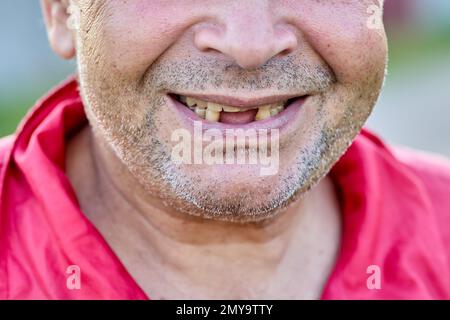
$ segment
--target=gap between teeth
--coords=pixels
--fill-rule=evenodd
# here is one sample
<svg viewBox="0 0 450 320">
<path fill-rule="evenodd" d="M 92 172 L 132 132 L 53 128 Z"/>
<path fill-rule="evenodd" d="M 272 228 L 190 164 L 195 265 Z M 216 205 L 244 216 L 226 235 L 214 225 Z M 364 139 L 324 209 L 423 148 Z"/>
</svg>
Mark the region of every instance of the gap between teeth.
<svg viewBox="0 0 450 320">
<path fill-rule="evenodd" d="M 229 106 L 225 106 L 217 103 L 207 102 L 200 100 L 188 97 L 180 96 L 180 101 L 185 104 L 201 118 L 214 122 L 218 122 L 220 118 L 220 114 L 222 111 L 227 112 L 244 112 L 250 110 Z M 284 110 L 284 103 L 276 103 L 258 107 L 258 111 L 255 117 L 255 121 L 261 121 L 276 115 Z"/>
</svg>

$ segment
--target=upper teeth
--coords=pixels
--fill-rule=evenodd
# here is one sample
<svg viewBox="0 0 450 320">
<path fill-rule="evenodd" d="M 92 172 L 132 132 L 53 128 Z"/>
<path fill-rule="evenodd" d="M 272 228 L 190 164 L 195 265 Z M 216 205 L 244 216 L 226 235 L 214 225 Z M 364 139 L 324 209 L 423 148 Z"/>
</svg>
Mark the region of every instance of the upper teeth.
<svg viewBox="0 0 450 320">
<path fill-rule="evenodd" d="M 217 104 L 208 102 L 206 112 L 205 119 L 209 121 L 218 122 L 220 118 L 220 113 L 222 110 L 222 106 L 221 106 Z"/>
<path fill-rule="evenodd" d="M 242 110 L 239 108 L 235 107 L 223 106 L 223 111 L 228 112 L 239 112 Z"/>
<path fill-rule="evenodd" d="M 258 111 L 255 117 L 255 120 L 263 120 L 270 117 L 271 115 L 271 105 L 267 105 L 265 106 L 259 107 Z M 274 110 L 276 110 L 275 108 Z"/>
<path fill-rule="evenodd" d="M 180 96 L 180 101 L 184 103 L 200 117 L 209 121 L 218 122 L 220 118 L 220 112 L 242 112 L 250 110 L 231 106 L 222 105 L 217 103 L 209 102 L 204 101 L 190 97 Z M 276 115 L 281 112 L 284 108 L 284 102 L 280 102 L 278 103 L 260 106 L 258 107 L 258 111 L 255 117 L 255 121 L 263 120 Z"/>
</svg>

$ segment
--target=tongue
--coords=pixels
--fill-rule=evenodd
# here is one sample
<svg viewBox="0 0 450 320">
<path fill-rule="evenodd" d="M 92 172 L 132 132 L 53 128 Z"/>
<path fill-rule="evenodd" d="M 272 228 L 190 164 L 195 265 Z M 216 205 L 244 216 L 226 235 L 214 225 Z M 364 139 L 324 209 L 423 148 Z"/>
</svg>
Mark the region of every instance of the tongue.
<svg viewBox="0 0 450 320">
<path fill-rule="evenodd" d="M 248 111 L 240 112 L 221 112 L 220 115 L 220 120 L 218 120 L 222 123 L 231 124 L 246 124 L 254 121 L 258 109 L 253 109 Z"/>
</svg>

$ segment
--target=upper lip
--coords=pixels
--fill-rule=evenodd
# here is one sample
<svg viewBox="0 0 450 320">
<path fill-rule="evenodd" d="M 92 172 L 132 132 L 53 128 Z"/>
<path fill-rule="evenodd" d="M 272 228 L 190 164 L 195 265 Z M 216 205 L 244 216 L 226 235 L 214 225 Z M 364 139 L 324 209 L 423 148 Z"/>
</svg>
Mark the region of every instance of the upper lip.
<svg viewBox="0 0 450 320">
<path fill-rule="evenodd" d="M 290 94 L 281 94 L 268 96 L 252 97 L 234 96 L 211 94 L 181 93 L 176 93 L 176 95 L 189 97 L 208 102 L 210 102 L 228 106 L 239 107 L 244 108 L 248 108 L 266 105 L 283 102 L 285 102 L 290 99 L 303 97 L 306 95 Z"/>
</svg>

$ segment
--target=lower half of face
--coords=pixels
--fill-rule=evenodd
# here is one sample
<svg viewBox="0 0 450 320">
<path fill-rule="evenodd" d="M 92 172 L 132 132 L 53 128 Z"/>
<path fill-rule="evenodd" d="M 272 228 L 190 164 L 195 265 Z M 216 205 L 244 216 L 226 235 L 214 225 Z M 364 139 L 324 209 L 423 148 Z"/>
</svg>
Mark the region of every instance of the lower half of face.
<svg viewBox="0 0 450 320">
<path fill-rule="evenodd" d="M 107 141 L 110 148 L 143 187 L 166 205 L 181 212 L 213 219 L 244 222 L 261 220 L 274 216 L 295 199 L 306 192 L 327 173 L 358 133 L 369 115 L 377 99 L 384 75 L 384 38 L 373 36 L 369 47 L 350 52 L 337 41 L 335 48 L 325 52 L 332 44 L 324 45 L 319 36 L 308 35 L 306 26 L 297 34 L 301 46 L 289 53 L 273 57 L 256 68 L 245 69 L 230 58 L 216 52 L 202 52 L 192 45 L 196 28 L 180 28 L 181 22 L 174 27 L 173 41 L 155 54 L 155 58 L 148 61 L 142 57 L 159 43 L 150 44 L 138 34 L 130 47 L 129 39 L 118 36 L 104 27 L 98 35 L 78 39 L 78 54 L 81 90 L 90 122 L 101 139 Z M 362 34 L 349 29 L 349 34 Z M 344 39 L 348 43 L 359 39 Z M 371 57 L 371 52 L 379 52 Z"/>
</svg>

